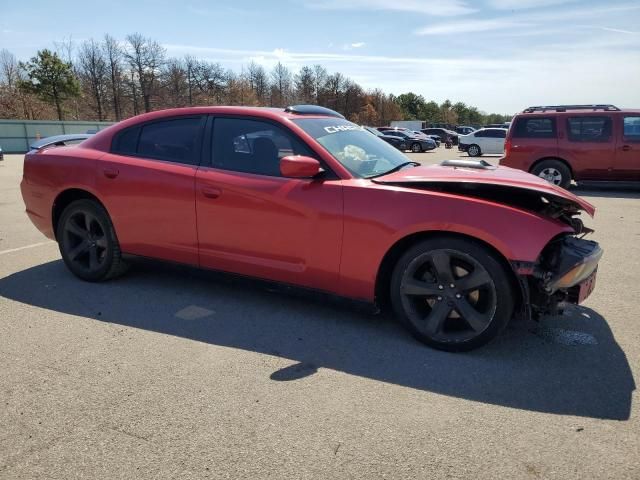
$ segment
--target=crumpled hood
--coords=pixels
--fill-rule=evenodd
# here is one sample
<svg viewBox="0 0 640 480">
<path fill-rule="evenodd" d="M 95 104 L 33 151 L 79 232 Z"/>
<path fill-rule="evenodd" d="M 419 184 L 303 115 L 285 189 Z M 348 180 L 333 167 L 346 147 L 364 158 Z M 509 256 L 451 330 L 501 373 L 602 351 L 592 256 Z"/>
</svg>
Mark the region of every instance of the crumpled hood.
<svg viewBox="0 0 640 480">
<path fill-rule="evenodd" d="M 583 210 L 593 218 L 595 207 L 590 203 L 568 191 L 552 184 L 541 178 L 520 170 L 502 166 L 482 168 L 469 168 L 461 166 L 430 165 L 404 169 L 375 179 L 375 183 L 404 185 L 408 186 L 413 185 L 420 188 L 428 188 L 432 187 L 436 190 L 450 190 L 447 185 L 455 186 L 473 191 L 474 185 L 481 186 L 494 186 L 502 192 L 509 192 L 513 195 L 518 195 L 518 191 L 528 195 L 534 193 L 548 200 L 571 206 L 577 210 Z"/>
</svg>

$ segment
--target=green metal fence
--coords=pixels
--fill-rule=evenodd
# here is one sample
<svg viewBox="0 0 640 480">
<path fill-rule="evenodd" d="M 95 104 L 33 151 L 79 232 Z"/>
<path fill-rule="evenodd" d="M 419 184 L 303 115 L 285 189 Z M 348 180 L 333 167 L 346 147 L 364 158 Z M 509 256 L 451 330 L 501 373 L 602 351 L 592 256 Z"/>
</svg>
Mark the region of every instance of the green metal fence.
<svg viewBox="0 0 640 480">
<path fill-rule="evenodd" d="M 94 132 L 105 128 L 114 123 L 110 122 L 57 121 L 35 121 L 13 120 L 0 120 L 0 146 L 5 153 L 25 153 L 28 149 L 29 144 L 35 140 L 55 135 L 81 133 Z"/>
</svg>

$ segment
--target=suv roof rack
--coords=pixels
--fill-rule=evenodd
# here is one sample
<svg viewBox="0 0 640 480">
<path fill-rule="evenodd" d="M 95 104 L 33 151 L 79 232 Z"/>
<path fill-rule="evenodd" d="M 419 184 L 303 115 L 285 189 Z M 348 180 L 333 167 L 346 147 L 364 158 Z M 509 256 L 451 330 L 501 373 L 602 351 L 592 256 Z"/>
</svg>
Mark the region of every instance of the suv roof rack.
<svg viewBox="0 0 640 480">
<path fill-rule="evenodd" d="M 344 119 L 345 117 L 339 113 L 333 110 L 323 107 L 316 105 L 294 105 L 286 107 L 284 111 L 287 113 L 290 113 L 302 115 L 323 115 L 335 117 Z"/>
<path fill-rule="evenodd" d="M 609 104 L 586 104 L 584 105 L 561 105 L 539 106 L 534 106 L 526 108 L 522 113 L 532 113 L 538 111 L 544 112 L 547 111 L 566 112 L 568 110 L 589 110 L 596 111 L 600 110 L 607 111 L 620 111 L 619 107 Z"/>
</svg>

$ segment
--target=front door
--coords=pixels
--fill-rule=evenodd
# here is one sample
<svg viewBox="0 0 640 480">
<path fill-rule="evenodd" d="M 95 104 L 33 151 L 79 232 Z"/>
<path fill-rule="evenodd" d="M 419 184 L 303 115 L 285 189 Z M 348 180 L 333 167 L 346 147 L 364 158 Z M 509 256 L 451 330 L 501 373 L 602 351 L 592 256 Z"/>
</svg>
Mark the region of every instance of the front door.
<svg viewBox="0 0 640 480">
<path fill-rule="evenodd" d="M 279 125 L 262 120 L 233 117 L 219 117 L 214 120 L 211 149 L 211 160 L 207 166 L 206 159 L 196 175 L 196 203 L 200 257 L 200 264 L 204 267 L 302 285 L 323 290 L 335 290 L 337 285 L 342 236 L 342 215 L 343 201 L 341 181 L 327 171 L 324 177 L 315 179 L 298 179 L 281 177 L 278 160 L 283 156 L 300 154 L 313 155 L 308 147 L 291 132 Z"/>
</svg>

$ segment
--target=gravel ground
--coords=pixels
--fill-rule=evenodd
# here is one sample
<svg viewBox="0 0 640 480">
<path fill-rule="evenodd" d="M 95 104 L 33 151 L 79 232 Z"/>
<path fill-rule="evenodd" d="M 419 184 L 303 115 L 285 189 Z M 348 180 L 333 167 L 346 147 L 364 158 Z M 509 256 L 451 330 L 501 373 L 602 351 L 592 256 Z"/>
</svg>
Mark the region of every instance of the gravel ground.
<svg viewBox="0 0 640 480">
<path fill-rule="evenodd" d="M 640 419 L 633 372 L 640 367 L 638 316 L 640 305 L 640 193 L 631 191 L 605 190 L 576 191 L 598 206 L 596 219 L 588 222 L 605 251 L 596 289 L 585 305 L 539 323 L 514 322 L 499 339 L 479 351 L 463 354 L 437 352 L 420 345 L 385 315 L 374 316 L 338 302 L 288 294 L 258 282 L 242 281 L 180 267 L 141 262 L 124 278 L 104 284 L 88 284 L 75 279 L 63 266 L 55 244 L 41 237 L 25 216 L 19 190 L 23 157 L 8 154 L 0 170 L 0 478 L 105 478 L 307 478 L 640 479 Z M 442 149 L 410 156 L 431 163 L 460 154 Z"/>
</svg>

